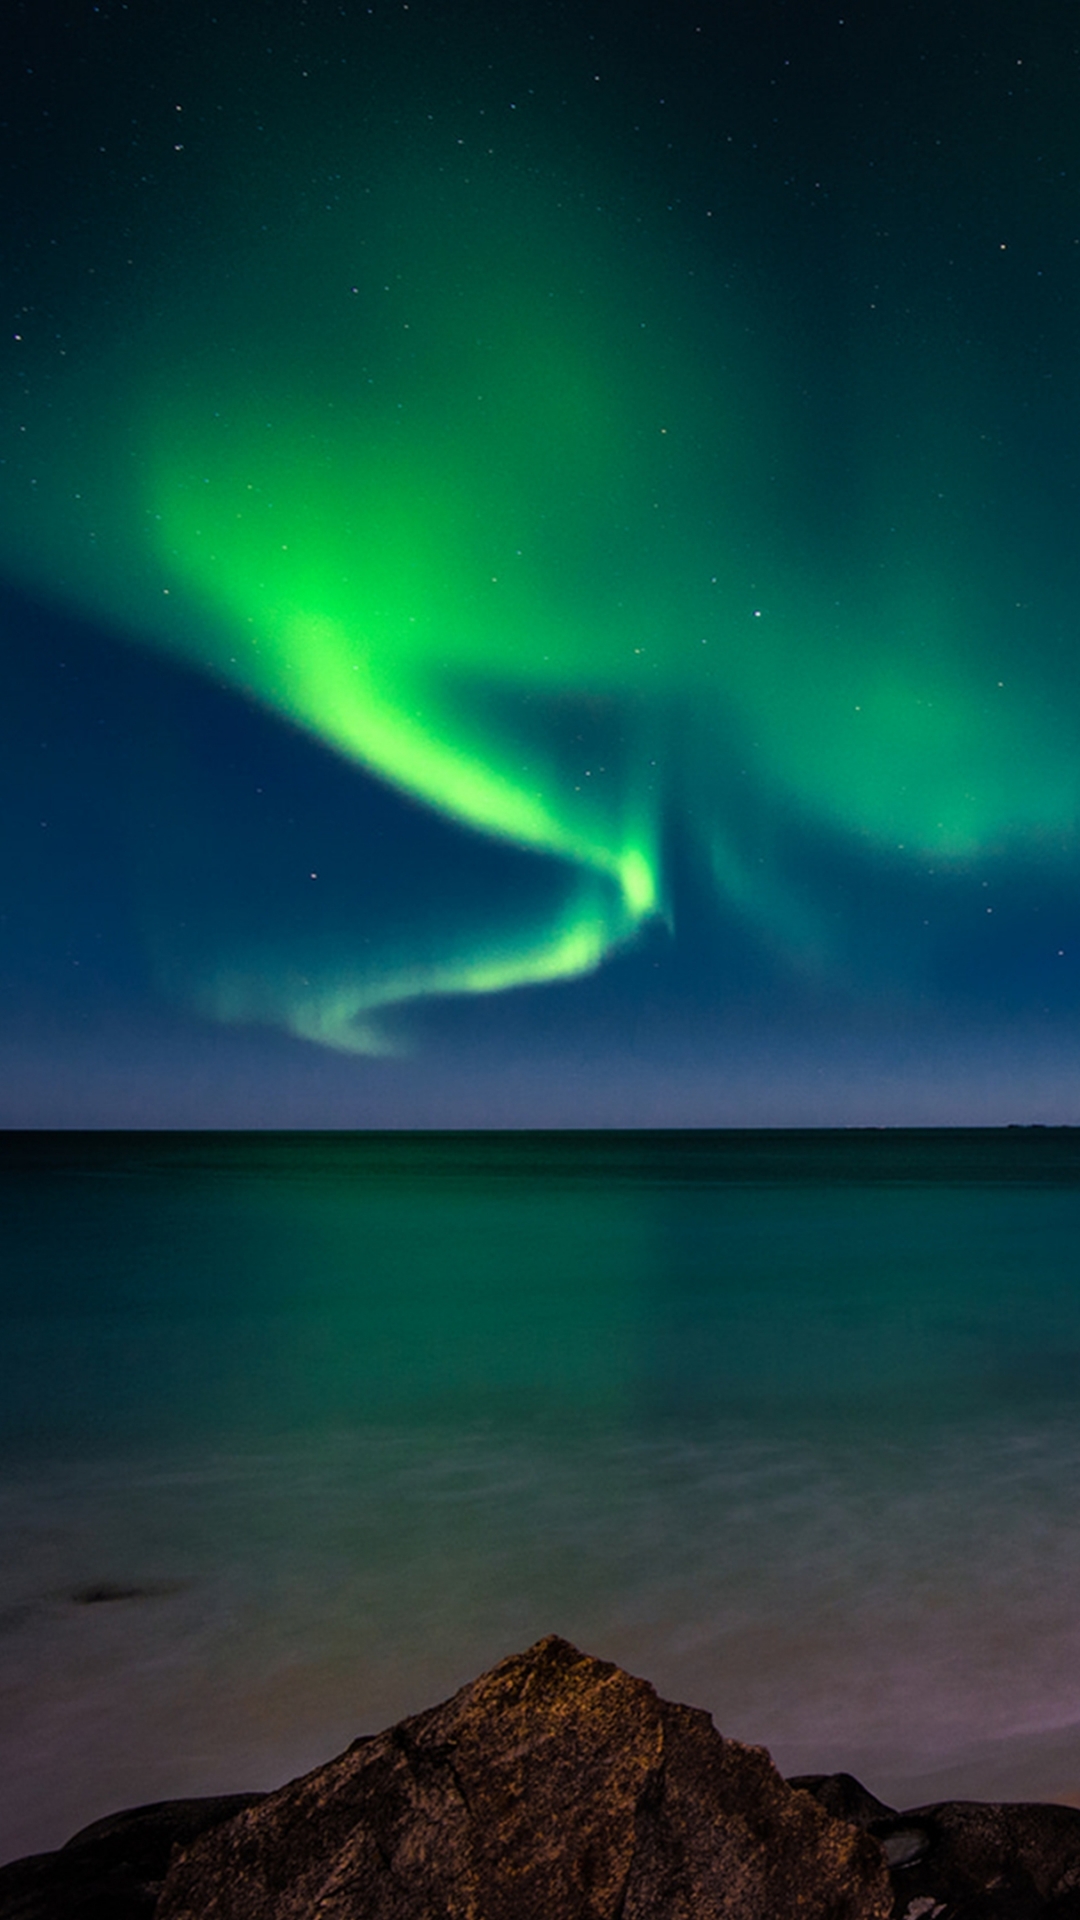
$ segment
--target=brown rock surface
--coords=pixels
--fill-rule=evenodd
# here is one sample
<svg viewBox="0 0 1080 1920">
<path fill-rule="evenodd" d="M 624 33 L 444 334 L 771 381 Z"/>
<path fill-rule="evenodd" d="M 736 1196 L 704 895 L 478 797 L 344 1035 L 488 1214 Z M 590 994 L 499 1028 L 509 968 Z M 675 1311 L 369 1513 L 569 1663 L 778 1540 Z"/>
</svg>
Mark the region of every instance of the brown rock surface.
<svg viewBox="0 0 1080 1920">
<path fill-rule="evenodd" d="M 154 1920 L 489 1920 L 888 1920 L 893 1902 L 884 1856 L 873 1837 L 831 1817 L 810 1795 L 788 1788 L 764 1751 L 722 1738 L 705 1712 L 660 1701 L 652 1686 L 553 1637 L 500 1664 L 446 1702 L 350 1749 L 200 1840 L 172 1863 Z"/>
</svg>

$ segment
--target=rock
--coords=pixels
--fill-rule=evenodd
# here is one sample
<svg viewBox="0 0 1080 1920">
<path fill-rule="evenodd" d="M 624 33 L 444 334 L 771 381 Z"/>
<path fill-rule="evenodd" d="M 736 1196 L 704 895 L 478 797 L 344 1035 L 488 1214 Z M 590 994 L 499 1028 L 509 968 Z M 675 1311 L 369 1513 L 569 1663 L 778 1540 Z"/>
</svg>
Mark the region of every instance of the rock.
<svg viewBox="0 0 1080 1920">
<path fill-rule="evenodd" d="M 0 1920 L 151 1920 L 174 1847 L 186 1847 L 210 1828 L 232 1818 L 265 1796 L 236 1794 L 153 1804 L 106 1817 L 79 1831 L 59 1851 L 31 1856 L 0 1867 Z"/>
<path fill-rule="evenodd" d="M 922 1846 L 909 1848 L 893 1868 L 898 1913 L 907 1916 L 913 1906 L 932 1898 L 935 1906 L 920 1909 L 931 1920 L 1033 1920 L 1080 1920 L 1080 1810 L 1056 1805 L 1024 1804 L 986 1804 L 955 1802 L 911 1810 L 894 1824 Z M 888 1853 L 891 1834 L 874 1826 Z"/>
<path fill-rule="evenodd" d="M 495 1667 L 447 1701 L 351 1748 L 195 1842 L 169 1869 L 154 1920 L 401 1920 L 770 1920 L 888 1920 L 893 1902 L 882 1849 L 866 1832 L 831 1818 L 811 1795 L 786 1786 L 764 1751 L 722 1738 L 706 1713 L 661 1701 L 651 1686 L 552 1637 Z"/>
<path fill-rule="evenodd" d="M 703 1712 L 661 1701 L 647 1684 L 552 1637 L 493 1669 L 444 1704 L 351 1747 L 337 1759 L 274 1793 L 167 1802 L 111 1816 L 84 1829 L 58 1851 L 0 1867 L 0 1920 L 311 1920 L 522 1920 L 862 1920 L 1080 1920 L 1080 1810 L 1056 1805 L 949 1803 L 900 1812 L 879 1800 L 849 1774 L 802 1776 L 785 1784 L 763 1750 L 723 1739 Z"/>
<path fill-rule="evenodd" d="M 803 1777 L 798 1783 L 827 1809 L 869 1832 L 881 1843 L 890 1866 L 894 1888 L 896 1920 L 1080 1920 L 1080 1810 L 1048 1803 L 994 1804 L 951 1802 L 899 1812 L 886 1808 L 848 1775 Z"/>
<path fill-rule="evenodd" d="M 791 1787 L 811 1793 L 830 1815 L 862 1828 L 868 1828 L 876 1821 L 896 1818 L 896 1810 L 877 1799 L 851 1774 L 842 1772 L 836 1774 L 792 1777 L 788 1782 Z"/>
</svg>

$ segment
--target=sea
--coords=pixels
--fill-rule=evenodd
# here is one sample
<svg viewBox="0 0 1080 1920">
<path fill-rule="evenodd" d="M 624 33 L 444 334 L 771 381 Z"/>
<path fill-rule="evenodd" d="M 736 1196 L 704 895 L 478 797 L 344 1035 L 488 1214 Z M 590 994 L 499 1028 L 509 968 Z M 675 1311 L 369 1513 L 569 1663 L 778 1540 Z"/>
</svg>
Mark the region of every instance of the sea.
<svg viewBox="0 0 1080 1920">
<path fill-rule="evenodd" d="M 274 1788 L 554 1631 L 711 1714 L 722 1733 L 767 1748 L 784 1774 L 846 1770 L 902 1808 L 949 1798 L 1080 1800 L 1080 1130 L 1028 1128 L 966 1131 L 4 1134 L 0 1148 L 0 1861 L 52 1847 L 108 1811 L 171 1797 Z"/>
</svg>

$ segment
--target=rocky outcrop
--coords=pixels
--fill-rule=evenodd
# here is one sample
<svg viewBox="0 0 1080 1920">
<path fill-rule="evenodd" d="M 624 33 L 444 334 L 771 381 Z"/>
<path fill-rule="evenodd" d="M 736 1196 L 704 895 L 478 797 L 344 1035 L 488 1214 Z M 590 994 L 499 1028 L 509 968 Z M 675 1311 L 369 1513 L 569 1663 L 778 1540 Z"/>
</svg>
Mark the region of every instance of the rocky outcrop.
<svg viewBox="0 0 1080 1920">
<path fill-rule="evenodd" d="M 845 1773 L 782 1781 L 764 1750 L 723 1739 L 703 1712 L 661 1701 L 649 1685 L 554 1638 L 503 1662 L 442 1705 L 350 1747 L 343 1755 L 274 1793 L 161 1803 L 97 1821 L 57 1851 L 0 1867 L 0 1920 L 606 1920 L 990 1920 L 1080 1920 L 1080 1810 L 1052 1805 L 949 1803 L 899 1813 Z"/>
<path fill-rule="evenodd" d="M 812 1793 L 827 1810 L 865 1829 L 880 1842 L 889 1863 L 894 1887 L 896 1920 L 1080 1920 L 1080 1809 L 1052 1804 L 993 1804 L 950 1802 L 900 1812 L 884 1806 L 848 1775 L 807 1777 L 790 1783 Z"/>
<path fill-rule="evenodd" d="M 704 1712 L 662 1702 L 650 1685 L 551 1637 L 497 1666 L 444 1704 L 364 1741 L 197 1842 L 169 1870 L 156 1920 L 384 1920 L 749 1920 L 885 1920 L 893 1902 L 882 1850 L 866 1832 L 832 1819 L 811 1796 L 788 1788 L 763 1750 L 725 1740 Z"/>
</svg>

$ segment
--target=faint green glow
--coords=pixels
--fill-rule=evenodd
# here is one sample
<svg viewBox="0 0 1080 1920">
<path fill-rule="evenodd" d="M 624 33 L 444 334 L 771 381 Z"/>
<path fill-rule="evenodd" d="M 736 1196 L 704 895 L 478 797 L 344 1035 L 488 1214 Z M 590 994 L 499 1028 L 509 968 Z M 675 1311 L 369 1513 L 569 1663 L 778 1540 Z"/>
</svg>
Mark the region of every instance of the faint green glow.
<svg viewBox="0 0 1080 1920">
<path fill-rule="evenodd" d="M 58 398 L 35 421 L 34 483 L 8 469 L 5 542 L 14 568 L 187 658 L 456 822 L 567 863 L 576 903 L 556 926 L 464 940 L 448 930 L 441 959 L 418 965 L 388 954 L 372 974 L 343 965 L 319 990 L 225 963 L 199 991 L 221 1019 L 266 1018 L 333 1045 L 378 1047 L 380 1010 L 433 994 L 486 993 L 587 972 L 668 903 L 661 847 L 671 814 L 701 847 L 719 892 L 802 963 L 832 964 L 819 919 L 744 845 L 746 823 L 729 816 L 737 777 L 807 821 L 909 860 L 961 858 L 1076 827 L 1080 796 L 1075 722 L 1036 658 L 1009 653 L 1010 588 L 972 513 L 943 534 L 928 507 L 918 453 L 889 455 L 888 367 L 879 367 L 881 432 L 867 432 L 866 525 L 808 548 L 776 515 L 771 488 L 790 439 L 764 348 L 719 283 L 685 264 L 673 294 L 671 260 L 577 207 L 589 198 L 511 171 L 485 177 L 443 161 L 244 252 L 219 233 L 213 258 L 231 265 L 175 290 L 169 318 L 147 326 L 139 348 Z M 978 491 L 958 454 L 950 478 L 956 500 Z"/>
<path fill-rule="evenodd" d="M 490 945 L 482 955 L 464 955 L 426 965 L 383 966 L 375 977 L 346 969 L 301 978 L 277 975 L 271 970 L 222 969 L 199 993 L 200 1005 L 212 1017 L 229 1023 L 259 1021 L 281 1026 L 299 1037 L 343 1051 L 388 1055 L 402 1050 L 401 1042 L 388 1026 L 384 1016 L 410 1001 L 449 995 L 482 995 L 574 977 L 594 971 L 631 925 L 625 912 L 585 893 L 557 925 L 534 936 Z"/>
</svg>

